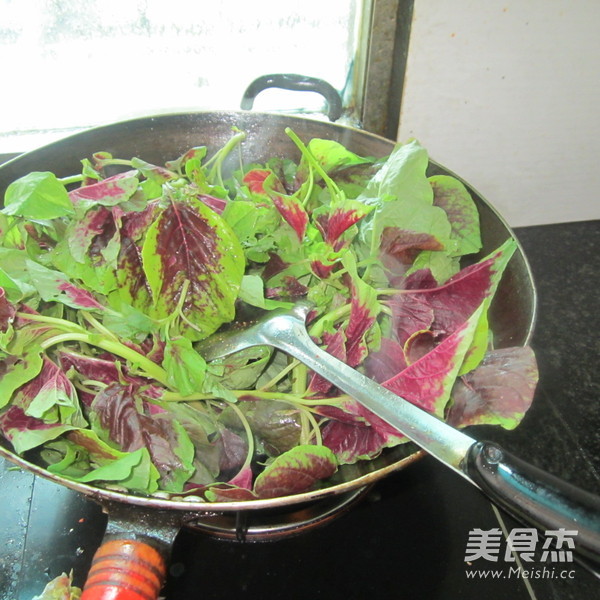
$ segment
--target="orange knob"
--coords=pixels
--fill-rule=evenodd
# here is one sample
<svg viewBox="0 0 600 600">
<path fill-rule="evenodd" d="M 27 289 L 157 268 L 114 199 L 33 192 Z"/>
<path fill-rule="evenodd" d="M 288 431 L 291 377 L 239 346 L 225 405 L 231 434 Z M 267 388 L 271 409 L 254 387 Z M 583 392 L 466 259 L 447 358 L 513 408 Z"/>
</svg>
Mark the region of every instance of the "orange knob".
<svg viewBox="0 0 600 600">
<path fill-rule="evenodd" d="M 103 543 L 94 556 L 89 574 L 82 593 L 81 600 L 156 600 L 164 582 L 166 574 L 166 565 L 162 556 L 152 545 L 136 540 L 111 540 Z"/>
</svg>

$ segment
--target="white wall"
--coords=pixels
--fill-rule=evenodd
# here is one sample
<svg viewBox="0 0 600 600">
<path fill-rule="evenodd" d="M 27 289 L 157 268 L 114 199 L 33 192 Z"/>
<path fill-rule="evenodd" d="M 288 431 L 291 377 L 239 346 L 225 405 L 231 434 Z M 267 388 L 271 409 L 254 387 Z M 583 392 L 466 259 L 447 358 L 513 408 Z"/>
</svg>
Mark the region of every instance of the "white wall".
<svg viewBox="0 0 600 600">
<path fill-rule="evenodd" d="M 512 226 L 519 226 L 596 219 L 600 218 L 600 0 L 416 0 L 398 138 L 401 142 L 415 136 L 429 150 L 430 156 L 465 179 L 495 206 Z"/>
</svg>

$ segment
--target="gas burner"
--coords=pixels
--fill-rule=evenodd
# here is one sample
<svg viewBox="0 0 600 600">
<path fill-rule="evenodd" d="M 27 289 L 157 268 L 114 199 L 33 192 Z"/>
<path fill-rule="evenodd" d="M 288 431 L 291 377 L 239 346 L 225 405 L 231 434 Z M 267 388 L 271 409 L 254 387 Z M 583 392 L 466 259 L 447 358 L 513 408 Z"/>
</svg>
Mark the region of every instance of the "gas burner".
<svg viewBox="0 0 600 600">
<path fill-rule="evenodd" d="M 217 539 L 241 542 L 260 542 L 273 541 L 281 538 L 299 534 L 327 523 L 343 514 L 362 499 L 370 489 L 371 485 L 358 489 L 305 503 L 266 509 L 226 512 L 201 516 L 185 522 L 185 527 Z"/>
</svg>

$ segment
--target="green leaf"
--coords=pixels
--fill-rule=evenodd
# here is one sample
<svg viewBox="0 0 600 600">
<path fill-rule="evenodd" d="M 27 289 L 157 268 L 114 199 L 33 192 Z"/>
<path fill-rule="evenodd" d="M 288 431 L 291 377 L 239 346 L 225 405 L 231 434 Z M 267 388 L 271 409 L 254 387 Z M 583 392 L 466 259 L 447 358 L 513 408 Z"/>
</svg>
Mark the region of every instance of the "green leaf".
<svg viewBox="0 0 600 600">
<path fill-rule="evenodd" d="M 479 215 L 476 205 L 464 184 L 454 177 L 445 175 L 439 175 L 428 178 L 434 192 L 434 205 L 443 209 L 449 217 L 451 228 L 451 237 L 457 241 L 457 246 L 454 256 L 460 256 L 475 253 L 481 249 L 481 240 L 479 222 Z"/>
<path fill-rule="evenodd" d="M 416 271 L 423 269 L 429 269 L 437 282 L 441 284 L 445 282 L 460 271 L 460 266 L 459 259 L 449 255 L 444 251 L 436 251 L 424 250 L 419 253 L 406 273 L 407 276 Z"/>
<path fill-rule="evenodd" d="M 10 292 L 10 299 L 14 302 L 20 300 L 24 297 L 35 293 L 35 288 L 32 284 L 30 274 L 27 268 L 29 259 L 26 251 L 12 248 L 4 248 L 0 247 L 0 259 L 1 269 L 0 280 L 2 287 L 6 286 L 7 296 Z"/>
<path fill-rule="evenodd" d="M 18 358 L 9 356 L 9 357 L 0 362 L 1 369 L 3 374 L 0 378 L 0 408 L 2 408 L 11 402 L 14 392 L 20 387 L 31 380 L 39 374 L 42 368 L 43 360 L 39 349 L 30 350 L 24 355 Z"/>
<path fill-rule="evenodd" d="M 147 448 L 141 448 L 133 452 L 124 453 L 122 457 L 108 464 L 101 466 L 75 480 L 84 483 L 99 481 L 117 483 L 133 491 L 140 491 L 146 493 L 154 493 L 158 488 L 159 472 L 153 465 Z"/>
<path fill-rule="evenodd" d="M 15 303 L 19 302 L 23 297 L 23 293 L 22 286 L 5 272 L 1 267 L 0 269 L 0 287 L 5 291 L 6 297 L 10 302 Z"/>
<path fill-rule="evenodd" d="M 75 388 L 71 382 L 59 367 L 50 360 L 45 359 L 40 379 L 42 380 L 40 388 L 30 401 L 24 412 L 28 416 L 40 419 L 49 424 L 56 423 L 68 424 L 77 427 L 86 427 L 87 423 L 83 416 Z"/>
<path fill-rule="evenodd" d="M 206 369 L 206 363 L 202 356 L 192 347 L 192 343 L 188 338 L 179 337 L 181 338 L 168 339 L 166 343 L 162 365 L 167 373 L 169 385 L 178 390 L 182 395 L 187 396 L 202 391 L 205 379 Z"/>
<path fill-rule="evenodd" d="M 276 247 L 272 235 L 282 223 L 282 217 L 273 204 L 263 205 L 251 201 L 241 200 L 236 200 L 227 203 L 222 216 L 231 227 L 238 238 L 249 260 L 260 263 L 269 261 L 269 251 Z"/>
<path fill-rule="evenodd" d="M 257 347 L 248 348 L 219 359 L 212 361 L 210 364 L 211 369 L 220 368 L 223 373 L 217 380 L 225 387 L 236 390 L 245 389 L 252 389 L 258 378 L 261 374 L 268 364 L 272 354 L 272 348 L 268 346 L 255 346 Z"/>
<path fill-rule="evenodd" d="M 266 310 L 271 310 L 279 308 L 292 308 L 293 303 L 289 302 L 272 300 L 264 297 L 264 281 L 259 275 L 245 275 L 242 280 L 239 296 L 240 299 L 250 305 Z"/>
<path fill-rule="evenodd" d="M 48 268 L 33 261 L 29 260 L 26 263 L 27 270 L 30 274 L 31 282 L 35 287 L 41 297 L 46 301 L 50 301 L 59 302 L 71 307 L 83 310 L 103 310 L 104 306 L 98 302 L 90 292 L 71 283 L 67 277 L 62 273 Z"/>
<path fill-rule="evenodd" d="M 410 202 L 418 202 L 430 205 L 433 203 L 433 191 L 426 177 L 426 171 L 429 163 L 428 152 L 415 140 L 408 143 L 397 145 L 379 171 L 372 177 L 365 190 L 358 199 L 380 199 L 387 195 L 398 199 Z"/>
<path fill-rule="evenodd" d="M 35 219 L 50 219 L 72 215 L 74 211 L 71 201 L 64 186 L 52 172 L 32 172 L 10 184 L 6 190 L 4 203 L 5 207 L 2 212 L 9 215 L 15 215 Z"/>
<path fill-rule="evenodd" d="M 372 163 L 372 159 L 362 157 L 350 151 L 344 146 L 338 142 L 331 140 L 316 138 L 312 138 L 307 145 L 307 148 L 324 171 L 328 174 L 337 169 Z M 298 177 L 300 181 L 303 181 L 309 168 L 305 157 L 303 155 L 298 170 Z"/>
</svg>

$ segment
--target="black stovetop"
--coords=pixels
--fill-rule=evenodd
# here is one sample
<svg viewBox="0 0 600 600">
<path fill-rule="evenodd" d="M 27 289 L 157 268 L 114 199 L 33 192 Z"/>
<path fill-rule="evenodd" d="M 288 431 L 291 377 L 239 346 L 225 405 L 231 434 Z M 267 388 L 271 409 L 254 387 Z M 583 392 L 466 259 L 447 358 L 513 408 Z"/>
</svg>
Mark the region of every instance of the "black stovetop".
<svg viewBox="0 0 600 600">
<path fill-rule="evenodd" d="M 518 563 L 507 562 L 501 552 L 496 563 L 481 558 L 469 565 L 464 561 L 470 530 L 499 528 L 498 514 L 473 486 L 427 457 L 375 485 L 356 506 L 328 524 L 293 537 L 267 542 L 226 542 L 183 528 L 175 542 L 165 594 L 168 600 L 249 598 L 302 600 L 307 599 L 423 598 L 428 600 L 535 599 L 563 600 L 600 597 L 600 580 L 574 563 L 543 563 L 538 552 L 533 563 L 522 563 L 530 575 L 527 579 L 517 574 Z M 597 290 L 600 284 L 600 221 L 583 222 L 521 228 L 516 230 L 531 264 L 539 295 L 538 320 L 532 345 L 537 353 L 541 379 L 534 404 L 519 428 L 512 432 L 486 428 L 483 433 L 523 458 L 596 493 L 600 493 L 600 346 Z M 94 552 L 101 540 L 106 519 L 97 505 L 75 493 L 10 466 L 0 458 L 0 600 L 30 600 L 53 577 L 73 569 L 76 583 L 82 583 Z M 519 525 L 502 514 L 501 519 L 508 533 Z M 475 570 L 487 571 L 487 577 Z"/>
</svg>

